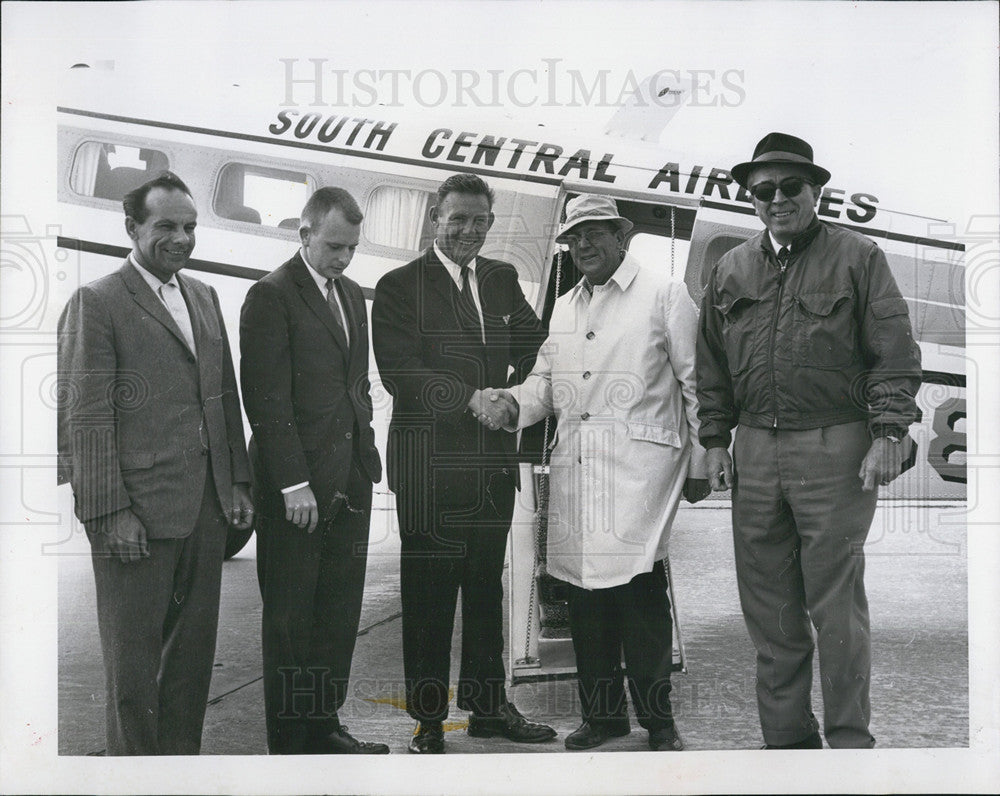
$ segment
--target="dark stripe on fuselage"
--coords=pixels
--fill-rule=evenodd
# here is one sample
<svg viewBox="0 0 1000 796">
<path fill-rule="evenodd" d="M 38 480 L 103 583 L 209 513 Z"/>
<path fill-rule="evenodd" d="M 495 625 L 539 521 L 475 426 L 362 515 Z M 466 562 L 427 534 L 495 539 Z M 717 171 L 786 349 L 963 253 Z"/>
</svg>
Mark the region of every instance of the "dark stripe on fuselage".
<svg viewBox="0 0 1000 796">
<path fill-rule="evenodd" d="M 168 129 L 206 135 L 331 153 L 336 154 L 466 173 L 472 173 L 549 185 L 561 185 L 562 179 L 504 172 L 448 162 L 444 163 L 366 151 L 236 132 L 129 117 L 64 107 L 57 107 L 57 112 L 124 123 Z M 830 223 L 871 236 L 928 246 L 965 252 L 965 244 L 891 232 L 884 230 L 837 222 Z M 702 206 L 748 215 L 756 215 L 752 207 L 704 200 Z M 655 204 L 651 197 L 649 203 Z"/>
<path fill-rule="evenodd" d="M 944 241 L 923 237 L 891 232 L 890 231 L 831 221 L 830 223 L 843 228 L 859 232 L 871 237 L 879 237 L 891 240 L 957 251 L 965 252 L 965 245 L 957 242 Z M 754 209 L 746 206 L 709 201 L 703 201 L 701 206 L 724 211 L 756 216 Z"/>
</svg>

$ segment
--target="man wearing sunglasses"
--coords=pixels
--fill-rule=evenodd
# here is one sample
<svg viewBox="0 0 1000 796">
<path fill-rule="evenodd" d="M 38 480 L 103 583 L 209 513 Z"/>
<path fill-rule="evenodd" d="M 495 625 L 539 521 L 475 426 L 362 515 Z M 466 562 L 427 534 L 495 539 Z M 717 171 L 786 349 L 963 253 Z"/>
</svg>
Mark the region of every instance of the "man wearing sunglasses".
<svg viewBox="0 0 1000 796">
<path fill-rule="evenodd" d="M 921 377 L 919 348 L 913 338 L 907 309 L 881 250 L 867 237 L 819 220 L 814 210 L 830 172 L 814 164 L 811 145 L 793 136 L 772 132 L 758 143 L 752 159 L 732 167 L 733 178 L 752 194 L 755 210 L 767 229 L 723 256 L 712 270 L 703 299 L 697 354 L 700 441 L 707 450 L 708 473 L 714 490 L 732 489 L 735 562 L 742 609 L 757 655 L 757 698 L 765 748 L 823 748 L 810 703 L 813 651 L 818 646 L 824 706 L 824 734 L 830 748 L 871 748 L 876 743 L 869 730 L 870 630 L 865 588 L 863 547 L 875 510 L 878 486 L 890 483 L 901 470 L 900 441 L 919 414 L 914 399 Z M 727 451 L 736 426 L 734 457 Z"/>
</svg>

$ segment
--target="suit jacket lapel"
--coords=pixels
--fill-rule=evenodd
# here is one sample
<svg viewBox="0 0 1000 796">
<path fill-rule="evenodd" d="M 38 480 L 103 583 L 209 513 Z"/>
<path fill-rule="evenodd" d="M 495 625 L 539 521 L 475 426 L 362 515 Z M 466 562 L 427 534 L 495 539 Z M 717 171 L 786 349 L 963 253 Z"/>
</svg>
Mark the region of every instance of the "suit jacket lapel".
<svg viewBox="0 0 1000 796">
<path fill-rule="evenodd" d="M 126 261 L 119 273 L 133 298 L 147 313 L 166 327 L 177 339 L 186 350 L 190 350 L 182 332 L 159 297 L 155 295 L 149 285 L 135 269 L 130 262 Z"/>
<path fill-rule="evenodd" d="M 431 248 L 425 252 L 422 272 L 424 276 L 423 282 L 429 300 L 431 294 L 436 295 L 445 308 L 450 320 L 449 327 L 466 334 L 477 342 L 482 343 L 478 330 L 466 329 L 460 321 L 457 306 L 461 295 L 458 287 L 448 271 L 440 261 L 433 249 Z M 426 305 L 428 308 L 439 305 L 428 301 Z"/>
<path fill-rule="evenodd" d="M 348 343 L 343 331 L 339 324 L 334 319 L 331 308 L 309 272 L 308 267 L 298 254 L 293 259 L 290 266 L 301 296 L 304 302 L 330 332 L 346 359 L 349 355 Z"/>
<path fill-rule="evenodd" d="M 505 306 L 498 293 L 499 285 L 491 279 L 494 261 L 479 256 L 476 270 L 478 294 L 483 317 L 483 332 L 486 343 L 485 355 L 487 362 L 487 372 L 494 373 L 494 366 L 504 370 L 508 353 L 505 345 L 498 346 L 493 343 L 501 343 L 504 338 L 499 337 L 502 321 L 494 306 Z M 499 362 L 493 363 L 496 358 Z"/>
<path fill-rule="evenodd" d="M 207 386 L 206 380 L 209 369 L 212 364 L 210 353 L 212 349 L 213 338 L 220 338 L 221 330 L 216 333 L 211 319 L 208 315 L 211 300 L 180 274 L 177 274 L 178 282 L 189 311 L 196 348 L 200 382 L 204 391 Z"/>
<path fill-rule="evenodd" d="M 454 282 L 447 270 L 434 253 L 432 248 L 425 253 L 423 266 L 424 280 L 430 291 L 436 294 L 451 306 L 454 300 L 456 292 Z"/>
<path fill-rule="evenodd" d="M 483 329 L 488 342 L 495 331 L 496 315 L 492 310 L 493 299 L 497 297 L 497 285 L 490 280 L 494 261 L 479 256 L 476 270 L 478 295 L 483 316 Z"/>
<path fill-rule="evenodd" d="M 368 334 L 360 320 L 359 313 L 365 313 L 363 295 L 360 304 L 356 301 L 355 291 L 344 278 L 336 280 L 344 309 L 350 337 L 349 344 L 349 370 L 353 370 L 356 363 L 355 361 L 361 350 L 359 336 Z"/>
</svg>

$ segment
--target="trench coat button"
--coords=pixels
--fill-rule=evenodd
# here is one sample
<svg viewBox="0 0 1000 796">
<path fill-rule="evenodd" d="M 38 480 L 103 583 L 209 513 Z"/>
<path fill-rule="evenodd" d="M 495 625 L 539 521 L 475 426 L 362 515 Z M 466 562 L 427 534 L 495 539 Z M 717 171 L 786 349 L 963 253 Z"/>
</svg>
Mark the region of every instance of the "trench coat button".
<svg viewBox="0 0 1000 796">
<path fill-rule="evenodd" d="M 582 374 L 582 378 L 586 380 L 590 378 L 591 376 L 591 371 L 587 371 Z"/>
<path fill-rule="evenodd" d="M 589 419 L 591 415 L 587 412 L 583 412 L 581 416 L 581 420 L 585 421 Z"/>
<path fill-rule="evenodd" d="M 586 339 L 591 340 L 593 340 L 596 336 L 594 331 L 589 331 L 586 335 Z"/>
<path fill-rule="evenodd" d="M 352 439 L 353 435 L 353 433 L 349 431 L 345 433 L 345 439 L 349 439 L 348 440 Z"/>
</svg>

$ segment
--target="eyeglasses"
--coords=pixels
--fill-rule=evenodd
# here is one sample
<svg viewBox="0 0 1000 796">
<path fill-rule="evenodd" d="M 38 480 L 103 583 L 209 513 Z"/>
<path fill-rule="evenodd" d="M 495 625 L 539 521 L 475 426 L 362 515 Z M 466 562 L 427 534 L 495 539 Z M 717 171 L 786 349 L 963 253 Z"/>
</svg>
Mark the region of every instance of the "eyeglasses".
<svg viewBox="0 0 1000 796">
<path fill-rule="evenodd" d="M 585 242 L 589 245 L 593 246 L 600 242 L 604 237 L 615 234 L 609 230 L 599 229 L 595 229 L 579 233 L 573 233 L 562 236 L 562 242 L 569 247 L 575 247 Z"/>
<path fill-rule="evenodd" d="M 814 185 L 814 183 L 801 177 L 793 176 L 781 180 L 777 185 L 770 181 L 760 183 L 749 188 L 750 194 L 756 199 L 763 202 L 769 202 L 774 199 L 778 187 L 786 198 L 794 198 L 800 194 L 805 185 Z"/>
</svg>

